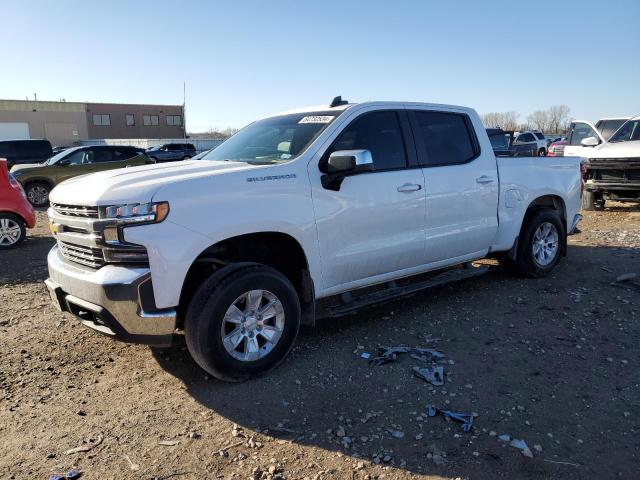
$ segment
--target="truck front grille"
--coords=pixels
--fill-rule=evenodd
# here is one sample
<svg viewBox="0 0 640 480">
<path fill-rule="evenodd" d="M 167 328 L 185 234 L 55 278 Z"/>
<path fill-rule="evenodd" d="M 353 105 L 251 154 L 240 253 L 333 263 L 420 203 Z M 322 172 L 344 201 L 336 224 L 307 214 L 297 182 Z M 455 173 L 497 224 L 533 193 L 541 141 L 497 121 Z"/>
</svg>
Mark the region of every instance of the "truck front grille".
<svg viewBox="0 0 640 480">
<path fill-rule="evenodd" d="M 63 257 L 71 261 L 96 269 L 102 267 L 105 263 L 103 254 L 100 248 L 87 247 L 60 241 L 58 241 L 58 246 Z"/>
<path fill-rule="evenodd" d="M 54 211 L 62 215 L 73 217 L 90 218 L 98 218 L 98 207 L 79 206 L 71 205 L 58 204 L 52 203 L 51 206 Z"/>
</svg>

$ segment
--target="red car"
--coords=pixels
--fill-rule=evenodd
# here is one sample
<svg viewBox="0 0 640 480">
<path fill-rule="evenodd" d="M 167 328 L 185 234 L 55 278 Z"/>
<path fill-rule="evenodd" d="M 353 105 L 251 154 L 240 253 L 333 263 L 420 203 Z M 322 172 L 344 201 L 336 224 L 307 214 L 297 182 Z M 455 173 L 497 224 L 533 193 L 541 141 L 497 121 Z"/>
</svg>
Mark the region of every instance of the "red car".
<svg viewBox="0 0 640 480">
<path fill-rule="evenodd" d="M 13 247 L 22 241 L 26 235 L 26 228 L 34 228 L 36 221 L 34 209 L 28 201 L 22 186 L 11 175 L 8 170 L 6 159 L 0 159 L 0 250 Z"/>
<path fill-rule="evenodd" d="M 564 149 L 567 144 L 567 140 L 560 140 L 562 141 L 557 141 L 550 144 L 548 149 L 547 156 L 563 156 L 564 154 Z"/>
</svg>

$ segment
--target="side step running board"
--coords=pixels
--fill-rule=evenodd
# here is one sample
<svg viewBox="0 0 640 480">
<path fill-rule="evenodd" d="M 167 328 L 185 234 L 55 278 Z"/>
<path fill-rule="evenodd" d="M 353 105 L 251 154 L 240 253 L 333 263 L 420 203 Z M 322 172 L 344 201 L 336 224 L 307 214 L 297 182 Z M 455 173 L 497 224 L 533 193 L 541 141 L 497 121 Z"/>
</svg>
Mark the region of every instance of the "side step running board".
<svg viewBox="0 0 640 480">
<path fill-rule="evenodd" d="M 455 268 L 430 277 L 425 280 L 413 282 L 406 285 L 398 285 L 397 282 L 389 282 L 387 288 L 382 289 L 369 293 L 358 295 L 356 291 L 347 293 L 336 297 L 332 297 L 333 302 L 337 299 L 343 303 L 336 304 L 326 304 L 318 310 L 318 317 L 336 317 L 351 313 L 364 307 L 382 303 L 390 301 L 396 298 L 461 280 L 476 277 L 486 273 L 490 270 L 488 266 L 483 266 L 475 267 L 471 266 L 467 268 Z"/>
</svg>

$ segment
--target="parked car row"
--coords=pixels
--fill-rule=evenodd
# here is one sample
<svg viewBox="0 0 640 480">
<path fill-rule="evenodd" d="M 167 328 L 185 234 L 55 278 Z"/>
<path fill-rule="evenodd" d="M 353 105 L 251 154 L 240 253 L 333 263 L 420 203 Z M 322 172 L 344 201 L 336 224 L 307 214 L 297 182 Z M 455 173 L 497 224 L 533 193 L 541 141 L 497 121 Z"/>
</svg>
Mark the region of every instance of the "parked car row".
<svg viewBox="0 0 640 480">
<path fill-rule="evenodd" d="M 59 182 L 76 176 L 106 170 L 147 164 L 189 159 L 198 153 L 192 143 L 168 143 L 145 149 L 129 146 L 102 145 L 74 147 L 62 146 L 53 148 L 48 140 L 0 140 L 0 158 L 7 159 L 7 167 L 23 187 L 31 204 L 37 207 L 47 205 L 49 193 Z"/>
</svg>

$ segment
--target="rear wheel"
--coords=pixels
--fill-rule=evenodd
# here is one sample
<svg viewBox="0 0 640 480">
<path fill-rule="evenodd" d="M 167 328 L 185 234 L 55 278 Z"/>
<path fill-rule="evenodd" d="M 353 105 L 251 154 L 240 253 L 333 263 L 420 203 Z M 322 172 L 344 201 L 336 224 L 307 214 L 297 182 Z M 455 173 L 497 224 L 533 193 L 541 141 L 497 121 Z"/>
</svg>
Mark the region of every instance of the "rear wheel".
<svg viewBox="0 0 640 480">
<path fill-rule="evenodd" d="M 260 374 L 278 365 L 290 351 L 299 330 L 301 314 L 299 300 L 295 289 L 286 277 L 272 268 L 258 264 L 240 264 L 226 267 L 212 275 L 197 291 L 190 304 L 186 316 L 184 329 L 188 349 L 196 363 L 213 376 L 226 381 L 241 381 Z"/>
<path fill-rule="evenodd" d="M 32 205 L 37 207 L 46 206 L 49 202 L 49 196 L 51 189 L 49 185 L 43 182 L 34 182 L 27 185 L 26 192 L 27 197 L 29 201 Z"/>
<path fill-rule="evenodd" d="M 521 233 L 514 265 L 519 272 L 530 277 L 543 277 L 549 275 L 560 260 L 565 243 L 566 234 L 561 218 L 555 210 L 544 209 L 531 214 Z"/>
<path fill-rule="evenodd" d="M 14 214 L 6 213 L 0 213 L 0 249 L 6 249 L 14 247 L 24 240 L 26 233 L 25 225 L 22 219 Z"/>
</svg>

